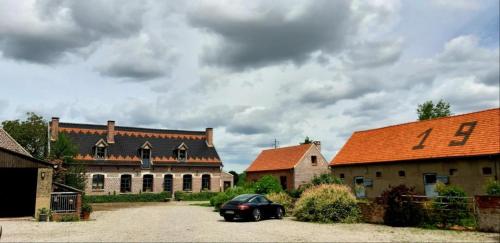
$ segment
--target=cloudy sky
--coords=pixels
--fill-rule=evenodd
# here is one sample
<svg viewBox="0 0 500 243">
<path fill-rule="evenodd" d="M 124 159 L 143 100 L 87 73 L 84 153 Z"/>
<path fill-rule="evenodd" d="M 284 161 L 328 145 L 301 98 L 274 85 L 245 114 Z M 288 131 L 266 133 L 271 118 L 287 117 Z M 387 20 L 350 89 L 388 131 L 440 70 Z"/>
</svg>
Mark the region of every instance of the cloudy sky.
<svg viewBox="0 0 500 243">
<path fill-rule="evenodd" d="M 0 0 L 0 120 L 23 118 L 26 111 L 33 111 L 46 117 L 59 116 L 62 122 L 79 122 L 103 124 L 111 118 L 120 125 L 175 129 L 195 129 L 214 128 L 216 145 L 227 170 L 243 171 L 262 148 L 270 148 L 275 138 L 284 146 L 297 144 L 307 136 L 322 142 L 324 155 L 329 161 L 354 131 L 416 120 L 416 105 L 425 101 L 444 99 L 451 103 L 453 114 L 460 114 L 499 106 L 499 1 L 438 0 L 434 1 L 346 1 L 339 0 L 227 1 L 82 1 L 48 0 L 38 1 Z"/>
</svg>

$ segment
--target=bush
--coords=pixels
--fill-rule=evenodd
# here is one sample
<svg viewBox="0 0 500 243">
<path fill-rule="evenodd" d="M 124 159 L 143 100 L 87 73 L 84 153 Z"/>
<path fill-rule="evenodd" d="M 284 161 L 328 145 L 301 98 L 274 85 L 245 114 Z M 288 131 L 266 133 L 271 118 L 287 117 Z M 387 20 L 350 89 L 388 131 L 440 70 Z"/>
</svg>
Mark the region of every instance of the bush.
<svg viewBox="0 0 500 243">
<path fill-rule="evenodd" d="M 439 197 L 434 198 L 432 205 L 434 219 L 444 227 L 446 227 L 449 225 L 463 225 L 461 221 L 467 221 L 471 216 L 469 212 L 468 203 L 465 191 L 461 188 L 456 186 L 450 185 L 445 185 L 441 183 L 437 183 L 436 187 Z"/>
<path fill-rule="evenodd" d="M 295 205 L 294 214 L 298 220 L 303 221 L 322 222 L 326 223 L 335 222 L 353 222 L 357 221 L 359 213 L 355 197 L 347 186 L 334 184 L 323 184 L 307 189 L 302 195 Z"/>
<path fill-rule="evenodd" d="M 334 175 L 330 173 L 320 174 L 319 176 L 315 175 L 311 181 L 311 185 L 332 184 L 343 184 L 342 180 L 341 179 L 334 176 Z"/>
<path fill-rule="evenodd" d="M 418 204 L 412 203 L 410 197 L 404 197 L 404 195 L 415 195 L 414 188 L 409 188 L 404 185 L 400 185 L 396 187 L 391 187 L 387 190 L 382 193 L 382 201 L 386 204 L 387 208 L 384 217 L 384 221 L 385 225 L 402 227 L 409 226 L 416 226 L 420 225 L 423 221 L 423 210 Z"/>
<path fill-rule="evenodd" d="M 496 180 L 491 179 L 487 182 L 486 191 L 487 195 L 496 196 L 500 196 L 500 182 Z"/>
<path fill-rule="evenodd" d="M 180 191 L 176 191 L 174 195 L 175 195 L 175 199 L 181 201 L 207 201 L 218 194 L 217 192 L 201 191 L 203 192 L 196 193 L 184 192 Z"/>
<path fill-rule="evenodd" d="M 254 184 L 255 192 L 259 194 L 266 194 L 274 192 L 280 192 L 283 190 L 279 181 L 276 177 L 270 175 L 266 175 L 261 178 Z"/>
<path fill-rule="evenodd" d="M 159 193 L 152 193 L 130 194 L 107 195 L 84 195 L 84 202 L 89 203 L 98 203 L 121 202 L 160 202 L 165 200 L 165 199 L 170 197 L 169 194 L 170 193 L 163 192 Z"/>
<path fill-rule="evenodd" d="M 88 202 L 85 202 L 83 203 L 81 208 L 82 212 L 86 212 L 90 213 L 93 212 L 93 208 L 92 207 Z"/>
<path fill-rule="evenodd" d="M 80 221 L 80 217 L 76 215 L 70 214 L 72 215 L 63 215 L 59 221 L 62 222 L 71 222 Z"/>
<path fill-rule="evenodd" d="M 215 210 L 219 210 L 222 205 L 228 201 L 239 195 L 244 194 L 251 194 L 256 192 L 251 188 L 238 187 L 234 187 L 229 189 L 224 192 L 220 192 L 215 196 L 210 199 L 210 203 L 213 207 L 214 205 Z"/>
<path fill-rule="evenodd" d="M 271 193 L 267 195 L 267 198 L 274 202 L 278 203 L 284 206 L 285 210 L 285 213 L 289 214 L 287 215 L 292 215 L 293 210 L 294 206 L 294 202 L 293 198 L 286 193 L 284 192 L 281 192 L 277 193 Z"/>
</svg>

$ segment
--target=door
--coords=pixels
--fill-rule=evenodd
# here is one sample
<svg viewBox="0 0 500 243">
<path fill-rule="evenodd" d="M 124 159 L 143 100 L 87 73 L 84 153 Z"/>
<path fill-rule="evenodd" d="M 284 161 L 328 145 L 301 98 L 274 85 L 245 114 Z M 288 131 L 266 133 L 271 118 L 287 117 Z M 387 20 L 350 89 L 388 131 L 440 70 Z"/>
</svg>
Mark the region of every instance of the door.
<svg viewBox="0 0 500 243">
<path fill-rule="evenodd" d="M 437 174 L 435 173 L 427 173 L 423 175 L 424 179 L 424 185 L 425 193 L 427 197 L 434 197 L 438 195 L 437 191 L 436 190 Z"/>
<path fill-rule="evenodd" d="M 173 176 L 171 175 L 165 175 L 164 178 L 164 191 L 168 193 L 169 197 L 172 197 L 173 185 Z"/>
<path fill-rule="evenodd" d="M 224 191 L 225 191 L 231 187 L 231 182 L 229 181 L 224 181 L 224 186 L 223 184 Z"/>
<path fill-rule="evenodd" d="M 285 176 L 280 176 L 280 183 L 283 190 L 287 190 L 287 177 Z"/>
<path fill-rule="evenodd" d="M 354 187 L 356 195 L 356 197 L 361 198 L 367 197 L 366 196 L 364 181 L 364 177 L 360 176 L 358 176 L 354 178 Z"/>
<path fill-rule="evenodd" d="M 37 186 L 37 168 L 24 168 L 20 169 L 14 168 L 0 168 L 0 217 L 12 217 L 35 216 L 35 206 Z"/>
</svg>

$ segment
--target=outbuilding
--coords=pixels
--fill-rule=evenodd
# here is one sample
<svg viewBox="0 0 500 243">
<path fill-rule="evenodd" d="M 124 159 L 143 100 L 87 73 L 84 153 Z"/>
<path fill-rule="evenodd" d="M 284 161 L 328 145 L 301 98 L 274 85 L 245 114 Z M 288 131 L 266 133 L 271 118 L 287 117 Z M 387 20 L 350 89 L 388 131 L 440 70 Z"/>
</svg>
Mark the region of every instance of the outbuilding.
<svg viewBox="0 0 500 243">
<path fill-rule="evenodd" d="M 37 209 L 45 208 L 50 209 L 50 204 L 52 185 L 53 164 L 34 158 L 5 131 L 0 128 L 0 217 L 13 217 L 36 216 Z"/>
</svg>

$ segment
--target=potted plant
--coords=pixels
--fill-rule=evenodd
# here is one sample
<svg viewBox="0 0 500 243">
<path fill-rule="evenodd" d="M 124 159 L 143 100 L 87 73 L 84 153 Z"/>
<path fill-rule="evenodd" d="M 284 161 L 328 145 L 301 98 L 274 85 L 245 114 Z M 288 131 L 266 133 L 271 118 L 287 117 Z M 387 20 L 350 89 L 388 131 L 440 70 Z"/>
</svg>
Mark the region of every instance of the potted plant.
<svg viewBox="0 0 500 243">
<path fill-rule="evenodd" d="M 42 208 L 38 209 L 38 221 L 43 222 L 47 222 L 49 219 L 51 215 L 51 213 L 50 209 L 45 208 Z"/>
<path fill-rule="evenodd" d="M 90 204 L 86 203 L 85 202 L 82 206 L 81 210 L 82 212 L 82 219 L 84 220 L 88 220 L 90 217 L 90 215 L 93 210 L 92 206 Z"/>
</svg>

